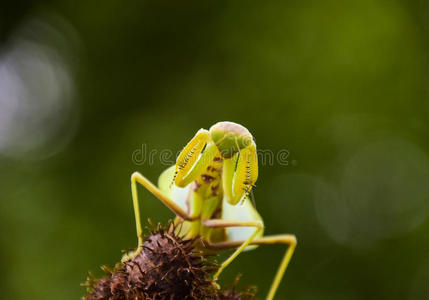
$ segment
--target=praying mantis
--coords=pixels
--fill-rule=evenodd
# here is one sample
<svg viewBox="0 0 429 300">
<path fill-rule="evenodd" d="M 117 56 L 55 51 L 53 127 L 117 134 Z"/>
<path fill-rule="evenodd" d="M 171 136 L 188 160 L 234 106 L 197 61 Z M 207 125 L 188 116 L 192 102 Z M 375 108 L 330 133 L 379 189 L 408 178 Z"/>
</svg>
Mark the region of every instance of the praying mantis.
<svg viewBox="0 0 429 300">
<path fill-rule="evenodd" d="M 264 223 L 249 197 L 251 191 L 258 177 L 258 163 L 256 145 L 252 135 L 244 126 L 231 122 L 217 122 L 209 130 L 200 129 L 179 154 L 175 164 L 162 173 L 156 186 L 140 173 L 134 172 L 131 177 L 132 197 L 137 231 L 138 245 L 136 251 L 124 256 L 123 261 L 127 261 L 140 253 L 144 242 L 141 223 L 137 188 L 139 184 L 147 189 L 176 215 L 176 223 L 182 222 L 180 229 L 182 235 L 186 238 L 201 238 L 203 250 L 219 251 L 226 249 L 236 249 L 221 265 L 213 277 L 215 283 L 224 269 L 243 251 L 255 248 L 259 245 L 280 244 L 288 245 L 285 254 L 279 266 L 266 298 L 268 300 L 273 300 L 291 258 L 297 243 L 296 237 L 291 234 L 284 234 L 268 236 L 263 236 Z"/>
</svg>

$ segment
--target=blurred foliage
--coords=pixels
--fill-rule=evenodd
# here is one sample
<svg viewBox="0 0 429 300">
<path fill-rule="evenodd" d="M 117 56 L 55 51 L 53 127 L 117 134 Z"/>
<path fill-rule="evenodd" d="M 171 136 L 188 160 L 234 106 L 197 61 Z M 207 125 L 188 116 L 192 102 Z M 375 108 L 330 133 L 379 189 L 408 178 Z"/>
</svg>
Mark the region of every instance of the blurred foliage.
<svg viewBox="0 0 429 300">
<path fill-rule="evenodd" d="M 279 291 L 278 299 L 429 299 L 429 181 L 428 23 L 429 3 L 425 1 L 376 0 L 348 1 L 185 1 L 60 1 L 5 2 L 0 22 L 0 74 L 9 74 L 5 67 L 5 56 L 23 29 L 32 40 L 55 49 L 73 83 L 70 93 L 73 105 L 67 123 L 40 121 L 46 128 L 61 124 L 56 134 L 49 135 L 49 142 L 16 155 L 0 151 L 0 266 L 0 287 L 3 299 L 78 299 L 85 291 L 78 285 L 85 280 L 87 270 L 96 270 L 100 264 L 115 264 L 122 250 L 136 245 L 129 181 L 130 174 L 137 169 L 155 182 L 165 166 L 159 161 L 137 165 L 132 160 L 133 152 L 145 145 L 148 150 L 170 149 L 176 154 L 200 127 L 208 128 L 217 121 L 227 120 L 241 123 L 253 133 L 260 149 L 289 150 L 289 165 L 262 165 L 255 195 L 257 207 L 265 220 L 267 234 L 289 232 L 297 234 L 299 246 Z M 242 284 L 258 284 L 261 298 L 267 290 L 284 249 L 266 246 L 244 254 L 225 272 L 225 283 L 242 271 Z M 143 215 L 157 221 L 167 221 L 172 215 L 148 193 L 141 191 Z M 55 34 L 46 34 L 35 29 L 34 20 L 52 29 Z M 5 77 L 0 76 L 0 94 L 7 100 Z M 44 75 L 34 72 L 32 88 L 37 88 Z M 0 121 L 7 116 L 7 107 L 1 108 Z M 43 129 L 36 129 L 29 136 L 40 136 Z M 38 155 L 43 147 L 50 155 Z"/>
</svg>

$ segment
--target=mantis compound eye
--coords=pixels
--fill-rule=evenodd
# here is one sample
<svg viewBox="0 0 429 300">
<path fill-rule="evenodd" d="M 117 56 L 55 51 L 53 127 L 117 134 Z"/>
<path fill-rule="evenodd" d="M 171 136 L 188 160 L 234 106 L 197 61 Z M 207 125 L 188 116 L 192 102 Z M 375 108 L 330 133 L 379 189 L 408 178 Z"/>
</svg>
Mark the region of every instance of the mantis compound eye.
<svg viewBox="0 0 429 300">
<path fill-rule="evenodd" d="M 211 127 L 209 131 L 212 139 L 216 145 L 220 152 L 224 158 L 230 158 L 236 153 L 252 144 L 253 138 L 250 132 L 243 126 L 239 124 L 225 121 L 226 122 L 219 122 L 215 124 Z"/>
</svg>

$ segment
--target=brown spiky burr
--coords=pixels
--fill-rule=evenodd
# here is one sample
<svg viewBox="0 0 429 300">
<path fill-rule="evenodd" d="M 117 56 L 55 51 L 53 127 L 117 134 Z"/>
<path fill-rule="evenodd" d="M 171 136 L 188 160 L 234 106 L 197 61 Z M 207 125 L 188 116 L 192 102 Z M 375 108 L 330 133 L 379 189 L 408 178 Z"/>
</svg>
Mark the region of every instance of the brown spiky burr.
<svg viewBox="0 0 429 300">
<path fill-rule="evenodd" d="M 206 261 L 205 257 L 194 251 L 194 240 L 183 240 L 176 235 L 173 230 L 166 232 L 160 227 L 156 232 L 153 232 L 145 241 L 141 253 L 132 260 L 125 262 L 125 268 L 130 284 L 138 290 L 140 290 L 151 299 L 205 299 L 210 297 L 214 294 L 214 289 L 209 278 L 210 269 L 213 269 L 213 264 Z"/>
<path fill-rule="evenodd" d="M 216 299 L 217 300 L 243 300 L 252 299 L 253 296 L 249 295 L 246 295 L 242 293 L 233 291 L 232 290 L 228 290 L 226 291 L 220 291 L 217 296 Z"/>
<path fill-rule="evenodd" d="M 208 299 L 219 300 L 249 300 L 249 292 L 238 293 L 233 290 L 224 291 L 218 290 L 211 279 L 212 273 L 217 269 L 216 265 L 195 249 L 195 239 L 182 239 L 176 233 L 175 227 L 170 225 L 166 231 L 160 226 L 146 237 L 140 253 L 135 257 L 117 265 L 112 271 L 104 267 L 107 276 L 98 280 L 90 277 L 85 285 L 88 287 L 88 296 L 82 299 L 87 300 L 174 300 L 179 299 L 202 300 Z"/>
<path fill-rule="evenodd" d="M 112 270 L 111 270 L 104 266 L 101 268 L 106 272 L 106 276 L 101 279 L 95 279 L 91 273 L 87 280 L 87 282 L 83 285 L 88 287 L 88 297 L 82 298 L 85 300 L 118 300 L 135 299 L 135 291 L 130 287 L 128 283 L 127 274 L 123 271 L 123 267 L 119 264 Z"/>
<path fill-rule="evenodd" d="M 254 299 L 256 292 L 256 287 L 252 286 L 240 291 L 237 290 L 238 283 L 240 279 L 241 275 L 237 275 L 235 279 L 233 284 L 231 287 L 224 290 L 218 291 L 216 298 L 216 300 L 250 300 Z"/>
</svg>

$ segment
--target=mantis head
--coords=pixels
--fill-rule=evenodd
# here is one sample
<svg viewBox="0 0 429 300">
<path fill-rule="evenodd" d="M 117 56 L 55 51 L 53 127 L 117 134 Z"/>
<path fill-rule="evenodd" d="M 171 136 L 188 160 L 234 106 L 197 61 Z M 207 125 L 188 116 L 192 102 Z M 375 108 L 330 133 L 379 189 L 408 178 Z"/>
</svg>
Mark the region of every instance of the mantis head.
<svg viewBox="0 0 429 300">
<path fill-rule="evenodd" d="M 227 159 L 232 157 L 241 150 L 246 148 L 253 143 L 253 138 L 251 134 L 248 129 L 241 125 L 233 122 L 223 121 L 225 122 L 219 122 L 213 125 L 209 130 L 211 138 L 219 150 L 222 156 Z"/>
</svg>

